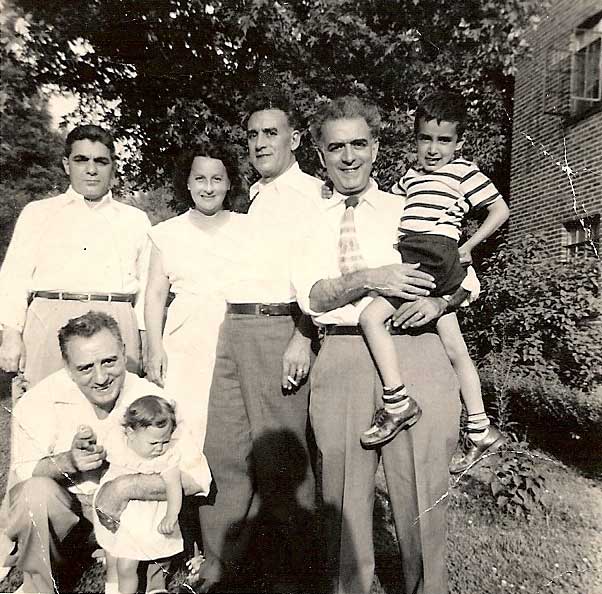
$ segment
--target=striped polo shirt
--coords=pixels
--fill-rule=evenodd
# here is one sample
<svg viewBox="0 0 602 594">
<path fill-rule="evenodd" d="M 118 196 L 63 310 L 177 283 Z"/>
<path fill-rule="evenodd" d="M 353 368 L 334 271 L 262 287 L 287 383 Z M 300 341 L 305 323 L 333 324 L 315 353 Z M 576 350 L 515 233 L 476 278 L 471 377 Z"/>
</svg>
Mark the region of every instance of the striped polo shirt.
<svg viewBox="0 0 602 594">
<path fill-rule="evenodd" d="M 446 236 L 458 241 L 460 237 L 462 220 L 471 209 L 487 207 L 502 197 L 491 180 L 479 170 L 475 164 L 458 157 L 434 172 L 425 172 L 410 168 L 400 181 L 394 185 L 391 192 L 405 196 L 406 202 L 399 228 L 399 235 L 419 233 Z"/>
</svg>

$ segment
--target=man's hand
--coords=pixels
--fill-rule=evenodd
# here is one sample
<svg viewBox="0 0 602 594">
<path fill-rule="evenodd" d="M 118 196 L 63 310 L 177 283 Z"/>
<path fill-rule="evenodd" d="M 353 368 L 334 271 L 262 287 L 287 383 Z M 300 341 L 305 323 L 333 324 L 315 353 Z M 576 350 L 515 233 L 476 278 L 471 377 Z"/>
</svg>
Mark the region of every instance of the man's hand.
<svg viewBox="0 0 602 594">
<path fill-rule="evenodd" d="M 151 348 L 149 347 L 147 360 L 145 362 L 145 370 L 147 378 L 150 381 L 161 387 L 164 387 L 164 381 L 166 376 L 168 361 L 167 354 L 162 346 L 159 348 Z"/>
<path fill-rule="evenodd" d="M 121 515 L 127 506 L 129 500 L 121 495 L 119 487 L 119 478 L 101 485 L 97 493 L 95 501 L 95 507 L 100 523 L 110 532 L 115 533 L 119 527 Z"/>
<path fill-rule="evenodd" d="M 96 444 L 96 436 L 92 429 L 88 426 L 82 424 L 79 428 L 73 439 L 70 451 L 70 455 L 75 472 L 83 472 L 97 469 L 101 466 L 106 457 L 106 453 L 103 447 Z"/>
<path fill-rule="evenodd" d="M 281 385 L 284 390 L 291 391 L 298 387 L 303 380 L 308 375 L 310 366 L 311 340 L 298 332 L 295 332 L 290 341 L 283 356 Z"/>
<path fill-rule="evenodd" d="M 446 300 L 440 297 L 424 297 L 419 298 L 412 302 L 403 303 L 397 311 L 393 315 L 391 319 L 394 326 L 400 326 L 405 329 L 419 327 L 429 323 L 433 320 L 438 318 L 445 313 L 448 304 Z"/>
<path fill-rule="evenodd" d="M 434 279 L 431 275 L 418 270 L 420 264 L 392 264 L 368 270 L 368 280 L 369 288 L 374 291 L 383 296 L 392 297 L 397 297 L 406 300 L 415 300 L 422 296 L 428 296 L 431 289 L 435 288 Z"/>
<path fill-rule="evenodd" d="M 23 371 L 25 367 L 25 356 L 26 358 L 25 347 L 21 333 L 16 329 L 8 327 L 4 327 L 2 331 L 2 343 L 0 346 L 0 368 L 6 372 L 14 372 Z"/>
<path fill-rule="evenodd" d="M 175 528 L 178 521 L 177 515 L 173 517 L 166 515 L 159 524 L 158 528 L 158 532 L 164 535 L 172 534 Z"/>
</svg>

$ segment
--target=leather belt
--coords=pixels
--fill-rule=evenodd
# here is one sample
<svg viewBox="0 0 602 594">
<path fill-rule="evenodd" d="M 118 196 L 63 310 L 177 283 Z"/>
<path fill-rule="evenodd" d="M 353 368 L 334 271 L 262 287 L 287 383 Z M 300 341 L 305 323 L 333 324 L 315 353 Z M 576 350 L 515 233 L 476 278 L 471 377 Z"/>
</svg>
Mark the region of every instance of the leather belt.
<svg viewBox="0 0 602 594">
<path fill-rule="evenodd" d="M 325 335 L 334 335 L 357 336 L 363 336 L 363 332 L 361 326 L 324 325 L 320 327 L 320 331 Z M 390 335 L 396 335 L 407 334 L 409 330 L 405 330 L 400 327 L 395 327 L 391 326 L 388 330 Z"/>
<path fill-rule="evenodd" d="M 31 294 L 31 298 L 37 298 L 63 300 L 92 301 L 119 302 L 128 302 L 133 303 L 135 299 L 135 294 L 111 293 L 81 293 L 50 291 L 33 291 Z"/>
<path fill-rule="evenodd" d="M 296 315 L 301 312 L 298 305 L 295 301 L 290 303 L 227 303 L 227 313 L 251 315 L 270 316 L 285 316 Z"/>
</svg>

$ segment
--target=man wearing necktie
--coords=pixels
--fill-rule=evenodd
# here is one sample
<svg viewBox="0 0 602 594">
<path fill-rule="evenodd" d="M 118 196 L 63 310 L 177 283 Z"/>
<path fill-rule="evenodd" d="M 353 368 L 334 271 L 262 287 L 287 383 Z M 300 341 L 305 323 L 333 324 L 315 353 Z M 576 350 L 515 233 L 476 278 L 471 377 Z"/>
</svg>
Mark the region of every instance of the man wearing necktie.
<svg viewBox="0 0 602 594">
<path fill-rule="evenodd" d="M 227 311 L 219 336 L 208 411 L 207 431 L 204 450 L 213 473 L 216 489 L 215 500 L 199 508 L 205 560 L 199 569 L 200 592 L 218 587 L 221 592 L 228 581 L 239 578 L 250 568 L 245 556 L 250 537 L 255 548 L 259 534 L 247 534 L 260 506 L 267 522 L 264 535 L 287 534 L 281 550 L 287 550 L 287 543 L 309 538 L 309 531 L 301 519 L 314 507 L 314 481 L 307 445 L 310 348 L 313 327 L 309 318 L 300 313 L 290 278 L 291 247 L 297 230 L 310 224 L 321 208 L 319 193 L 321 182 L 301 171 L 294 156 L 301 136 L 297 113 L 288 98 L 275 88 L 263 87 L 247 100 L 247 138 L 250 162 L 261 177 L 250 189 L 251 204 L 241 248 L 245 261 L 235 282 L 226 289 Z M 260 447 L 268 437 L 272 448 Z M 287 569 L 271 567 L 276 573 Z M 293 580 L 304 576 L 288 576 Z M 282 484 L 283 478 L 291 485 Z"/>
<path fill-rule="evenodd" d="M 424 413 L 420 422 L 381 449 L 399 545 L 401 573 L 406 594 L 443 594 L 448 591 L 445 555 L 448 464 L 457 442 L 460 405 L 456 378 L 432 322 L 448 308 L 459 305 L 465 295 L 464 290 L 448 300 L 427 297 L 433 278 L 411 265 L 403 264 L 393 247 L 403 205 L 397 196 L 380 191 L 370 176 L 379 148 L 380 117 L 377 108 L 354 97 L 341 97 L 320 108 L 309 127 L 334 188 L 333 197 L 325 201 L 323 220 L 298 243 L 293 279 L 301 307 L 323 328 L 324 340 L 312 372 L 312 393 L 310 416 L 321 461 L 323 505 L 338 512 L 326 518 L 328 577 L 332 593 L 369 594 L 374 574 L 374 554 L 372 526 L 377 452 L 361 448 L 359 436 L 372 420 L 375 407 L 381 406 L 382 385 L 358 325 L 359 313 L 374 293 L 414 300 L 396 315 L 400 326 L 392 329 L 403 373 Z"/>
</svg>

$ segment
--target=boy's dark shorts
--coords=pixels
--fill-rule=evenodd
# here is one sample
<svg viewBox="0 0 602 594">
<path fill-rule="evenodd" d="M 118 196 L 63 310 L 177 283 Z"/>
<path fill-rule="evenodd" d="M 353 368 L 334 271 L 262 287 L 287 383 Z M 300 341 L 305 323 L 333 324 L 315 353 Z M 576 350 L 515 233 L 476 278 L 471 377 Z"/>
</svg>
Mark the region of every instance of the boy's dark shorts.
<svg viewBox="0 0 602 594">
<path fill-rule="evenodd" d="M 431 292 L 430 296 L 437 297 L 453 294 L 460 286 L 466 276 L 466 271 L 460 262 L 457 241 L 451 238 L 439 235 L 423 234 L 402 235 L 399 241 L 397 248 L 401 255 L 403 263 L 420 263 L 420 271 L 430 274 L 434 277 L 436 286 Z M 385 297 L 395 308 L 399 307 L 405 300 L 395 297 Z"/>
</svg>

